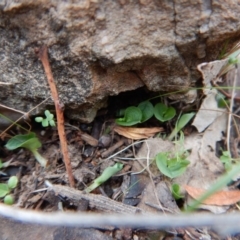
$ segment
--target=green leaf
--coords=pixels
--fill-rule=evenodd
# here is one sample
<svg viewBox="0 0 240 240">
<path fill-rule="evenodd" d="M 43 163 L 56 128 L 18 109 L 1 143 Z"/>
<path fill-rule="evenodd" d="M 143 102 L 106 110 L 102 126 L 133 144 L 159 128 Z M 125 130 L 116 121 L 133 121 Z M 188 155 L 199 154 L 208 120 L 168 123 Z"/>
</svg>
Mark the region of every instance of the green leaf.
<svg viewBox="0 0 240 240">
<path fill-rule="evenodd" d="M 228 102 L 229 102 L 223 94 L 219 92 L 216 96 L 217 97 L 215 97 L 219 108 L 224 108 L 228 107 Z"/>
<path fill-rule="evenodd" d="M 36 137 L 35 133 L 28 133 L 30 134 L 21 135 L 17 135 L 12 138 L 7 142 L 6 147 L 9 150 L 14 150 L 20 147 L 22 147 L 29 148 L 27 147 L 28 145 L 28 141 L 32 139 L 36 139 L 39 140 Z M 41 145 L 40 143 L 40 145 L 39 148 Z M 30 143 L 31 145 L 31 142 Z"/>
<path fill-rule="evenodd" d="M 42 124 L 43 127 L 48 127 L 49 125 L 48 119 L 43 119 Z"/>
<path fill-rule="evenodd" d="M 105 169 L 99 177 L 95 179 L 93 183 L 88 187 L 84 190 L 89 193 L 90 192 L 101 185 L 101 184 L 105 182 L 111 177 L 121 170 L 123 168 L 123 164 L 121 163 L 117 163 L 113 166 L 109 167 Z"/>
<path fill-rule="evenodd" d="M 179 131 L 184 127 L 185 127 L 188 122 L 192 119 L 195 114 L 196 113 L 186 113 L 188 114 L 183 114 L 178 121 L 176 125 L 177 130 Z"/>
<path fill-rule="evenodd" d="M 142 112 L 138 107 L 130 106 L 132 107 L 128 107 L 125 111 L 124 116 L 125 117 L 116 119 L 116 123 L 123 126 L 131 126 L 141 122 L 142 116 Z"/>
<path fill-rule="evenodd" d="M 149 101 L 143 101 L 145 102 L 141 102 L 138 106 L 138 107 L 142 112 L 142 117 L 141 122 L 144 122 L 148 120 L 153 116 L 154 112 L 154 108 L 151 102 Z"/>
<path fill-rule="evenodd" d="M 45 115 L 48 121 L 52 120 L 54 117 L 54 115 L 50 113 L 50 111 L 49 110 L 45 110 Z"/>
<path fill-rule="evenodd" d="M 159 103 L 155 105 L 154 110 L 154 114 L 157 119 L 162 122 L 164 122 L 172 119 L 176 114 L 176 110 L 172 107 L 168 107 L 162 103 Z"/>
<path fill-rule="evenodd" d="M 233 165 L 233 157 L 232 159 L 231 155 L 229 151 L 223 151 L 222 154 L 222 156 L 220 156 L 220 159 L 222 163 L 223 163 L 226 170 L 226 171 L 230 171 L 232 169 Z"/>
<path fill-rule="evenodd" d="M 8 183 L 8 187 L 12 189 L 13 189 L 17 186 L 18 182 L 18 178 L 15 176 L 13 176 L 9 178 Z"/>
<path fill-rule="evenodd" d="M 179 185 L 175 183 L 175 185 L 174 183 L 171 187 L 171 191 L 173 195 L 174 199 L 178 200 L 179 199 L 183 198 L 183 197 L 180 192 L 180 186 Z"/>
<path fill-rule="evenodd" d="M 228 63 L 231 64 L 235 64 L 239 63 L 239 62 L 238 58 L 232 57 L 230 57 Z"/>
<path fill-rule="evenodd" d="M 49 122 L 50 126 L 55 127 L 56 125 L 54 120 L 50 120 Z"/>
<path fill-rule="evenodd" d="M 180 159 L 174 158 L 169 160 L 168 161 L 168 167 L 171 172 L 172 176 L 172 178 L 173 178 L 177 177 L 181 175 L 185 172 L 187 167 L 190 163 L 189 161 L 185 159 Z"/>
<path fill-rule="evenodd" d="M 12 195 L 6 195 L 4 198 L 4 203 L 8 205 L 12 205 L 14 203 L 14 199 Z"/>
<path fill-rule="evenodd" d="M 8 185 L 3 183 L 0 183 L 0 198 L 4 197 L 6 195 L 10 192 Z"/>
<path fill-rule="evenodd" d="M 168 138 L 170 140 L 172 140 L 183 127 L 185 127 L 188 122 L 192 119 L 195 114 L 196 113 L 186 113 L 188 114 L 183 114 L 180 118 L 176 124 L 174 129 Z"/>
<path fill-rule="evenodd" d="M 172 178 L 172 174 L 170 170 L 168 169 L 167 160 L 168 162 L 168 157 L 169 153 L 163 152 L 156 154 L 156 164 L 161 173 L 170 178 Z"/>
<path fill-rule="evenodd" d="M 14 150 L 20 147 L 26 148 L 27 149 L 33 153 L 35 157 L 43 167 L 46 167 L 48 163 L 46 159 L 41 156 L 37 151 L 38 148 L 41 147 L 41 143 L 34 133 L 28 133 L 30 134 L 22 135 L 17 135 L 10 139 L 6 145 L 5 145 L 7 149 L 12 150 Z"/>
<path fill-rule="evenodd" d="M 39 123 L 43 121 L 43 118 L 41 117 L 37 117 L 36 116 L 35 121 Z"/>
<path fill-rule="evenodd" d="M 183 174 L 186 170 L 186 169 L 190 162 L 187 160 L 183 159 L 179 159 L 175 158 L 169 159 L 169 153 L 163 152 L 156 155 L 156 163 L 159 170 L 165 175 L 170 178 L 175 178 Z"/>
</svg>

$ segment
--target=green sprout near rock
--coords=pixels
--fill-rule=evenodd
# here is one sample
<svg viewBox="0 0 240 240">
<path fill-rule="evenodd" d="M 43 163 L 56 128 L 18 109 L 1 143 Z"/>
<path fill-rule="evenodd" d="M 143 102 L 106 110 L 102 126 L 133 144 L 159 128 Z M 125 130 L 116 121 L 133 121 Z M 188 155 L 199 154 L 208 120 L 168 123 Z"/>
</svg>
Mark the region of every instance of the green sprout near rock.
<svg viewBox="0 0 240 240">
<path fill-rule="evenodd" d="M 126 126 L 131 126 L 140 123 L 142 123 L 148 120 L 153 116 L 155 116 L 159 121 L 164 122 L 170 120 L 176 115 L 176 111 L 173 107 L 169 107 L 163 104 L 164 103 L 158 103 L 154 107 L 150 101 L 142 101 L 137 107 L 133 106 L 128 107 L 124 112 L 123 117 L 121 118 L 116 119 L 116 123 L 119 125 Z"/>
<path fill-rule="evenodd" d="M 25 148 L 32 152 L 37 161 L 39 162 L 42 167 L 46 167 L 48 165 L 48 161 L 42 156 L 40 154 L 37 149 L 41 147 L 41 143 L 37 137 L 36 138 L 36 134 L 31 132 L 31 133 L 23 135 L 17 135 L 10 139 L 5 146 L 9 150 L 14 150 L 21 147 Z"/>
<path fill-rule="evenodd" d="M 44 127 L 48 127 L 49 125 L 53 127 L 55 127 L 56 126 L 54 118 L 54 115 L 50 113 L 50 111 L 49 110 L 45 110 L 45 113 L 44 111 L 46 118 L 40 117 L 36 117 L 35 120 L 36 122 L 41 123 L 42 123 L 43 128 Z"/>
<path fill-rule="evenodd" d="M 18 183 L 18 178 L 15 176 L 11 176 L 13 177 L 10 177 L 7 183 L 0 183 L 0 198 L 3 198 L 4 196 L 4 203 L 10 205 L 12 205 L 14 203 L 14 199 L 12 195 L 8 194 L 15 188 L 16 188 L 16 187 Z"/>
</svg>

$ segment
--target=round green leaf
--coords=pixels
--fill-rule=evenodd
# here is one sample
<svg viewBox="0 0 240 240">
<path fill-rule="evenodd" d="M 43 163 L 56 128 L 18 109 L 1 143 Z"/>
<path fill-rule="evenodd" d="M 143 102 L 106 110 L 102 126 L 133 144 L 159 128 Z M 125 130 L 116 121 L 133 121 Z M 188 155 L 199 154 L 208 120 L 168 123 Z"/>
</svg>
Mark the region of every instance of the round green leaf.
<svg viewBox="0 0 240 240">
<path fill-rule="evenodd" d="M 172 119 L 176 114 L 176 110 L 172 107 L 168 107 L 162 103 L 159 103 L 155 105 L 154 110 L 154 114 L 157 119 L 162 122 L 164 122 Z"/>
<path fill-rule="evenodd" d="M 124 114 L 124 118 L 122 118 L 116 119 L 116 123 L 123 126 L 131 126 L 141 122 L 142 116 L 142 111 L 137 107 L 131 106 L 126 109 Z"/>
<path fill-rule="evenodd" d="M 48 119 L 43 119 L 42 124 L 43 127 L 48 127 L 49 125 Z"/>
<path fill-rule="evenodd" d="M 53 119 L 54 117 L 54 115 L 50 113 L 50 111 L 49 110 L 45 110 L 45 115 L 48 121 Z"/>
<path fill-rule="evenodd" d="M 43 118 L 41 117 L 37 117 L 36 116 L 35 121 L 39 123 L 43 121 Z"/>
<path fill-rule="evenodd" d="M 56 125 L 54 120 L 50 120 L 49 122 L 50 126 L 55 127 Z"/>
<path fill-rule="evenodd" d="M 4 203 L 8 205 L 12 205 L 14 203 L 14 199 L 12 195 L 6 195 L 4 198 Z"/>
<path fill-rule="evenodd" d="M 15 176 L 13 176 L 9 178 L 8 183 L 8 187 L 12 189 L 16 187 L 18 183 L 18 178 Z"/>
<path fill-rule="evenodd" d="M 9 189 L 8 185 L 3 183 L 0 183 L 0 198 L 1 198 L 8 194 L 10 190 Z"/>
<path fill-rule="evenodd" d="M 141 102 L 138 106 L 138 107 L 142 112 L 142 117 L 141 122 L 145 122 L 146 121 L 152 117 L 154 113 L 154 108 L 151 102 L 147 101 L 143 101 L 145 102 Z"/>
</svg>

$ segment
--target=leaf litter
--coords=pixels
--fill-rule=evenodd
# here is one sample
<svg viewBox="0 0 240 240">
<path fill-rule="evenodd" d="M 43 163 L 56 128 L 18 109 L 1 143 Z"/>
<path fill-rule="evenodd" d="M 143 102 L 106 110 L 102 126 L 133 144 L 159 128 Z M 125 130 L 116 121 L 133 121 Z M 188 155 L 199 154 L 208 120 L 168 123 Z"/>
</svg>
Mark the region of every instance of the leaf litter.
<svg viewBox="0 0 240 240">
<path fill-rule="evenodd" d="M 69 142 L 69 151 L 72 162 L 73 174 L 77 182 L 77 189 L 74 196 L 80 196 L 82 190 L 101 175 L 107 167 L 113 167 L 116 162 L 124 166 L 122 170 L 95 190 L 94 194 L 103 195 L 104 202 L 111 198 L 133 206 L 129 211 L 133 210 L 137 206 L 141 211 L 158 213 L 162 212 L 180 213 L 181 208 L 172 196 L 171 189 L 171 184 L 178 184 L 186 206 L 191 205 L 192 198 L 197 199 L 205 191 L 218 180 L 225 171 L 224 166 L 219 159 L 219 153 L 223 149 L 217 147 L 217 143 L 227 141 L 227 125 L 229 121 L 229 109 L 219 108 L 216 99 L 218 92 L 213 86 L 213 81 L 220 85 L 221 77 L 219 73 L 229 60 L 224 60 L 201 64 L 197 67 L 202 73 L 205 87 L 203 92 L 206 96 L 192 123 L 198 131 L 184 137 L 183 147 L 188 153 L 186 159 L 190 162 L 185 173 L 178 177 L 171 179 L 164 177 L 159 170 L 155 160 L 156 155 L 162 152 L 174 153 L 178 151 L 174 142 L 155 136 L 164 130 L 163 126 L 157 127 L 123 127 L 114 125 L 113 129 L 115 133 L 111 132 L 108 144 L 99 144 L 100 137 L 93 136 L 91 131 L 81 131 L 78 127 L 74 129 L 70 127 L 67 131 L 67 138 Z M 55 203 L 62 203 L 65 210 L 69 209 L 76 210 L 82 208 L 73 197 L 72 192 L 63 186 L 69 184 L 62 161 L 55 130 L 51 130 L 54 134 L 41 137 L 45 150 L 43 154 L 51 163 L 51 168 L 43 172 L 30 154 L 20 151 L 13 153 L 12 157 L 18 160 L 11 163 L 17 172 L 23 165 L 24 173 L 21 177 L 19 185 L 15 191 L 16 205 L 26 208 L 53 211 L 61 208 Z M 202 209 L 206 209 L 214 213 L 223 213 L 240 200 L 238 190 L 228 190 L 227 185 L 224 190 L 215 192 L 198 207 Z M 231 119 L 231 134 L 236 140 L 238 135 Z M 45 180 L 49 180 L 52 185 L 52 191 L 46 191 Z M 65 193 L 66 200 L 61 200 L 61 191 Z M 227 93 L 237 98 L 237 94 L 232 92 Z M 232 78 L 233 73 L 229 73 L 227 78 Z M 133 140 L 147 139 L 134 143 Z M 236 145 L 234 157 L 238 154 Z M 121 205 L 122 211 L 128 209 Z M 86 201 L 94 201 L 90 198 Z M 230 153 L 234 152 L 232 147 Z"/>
</svg>

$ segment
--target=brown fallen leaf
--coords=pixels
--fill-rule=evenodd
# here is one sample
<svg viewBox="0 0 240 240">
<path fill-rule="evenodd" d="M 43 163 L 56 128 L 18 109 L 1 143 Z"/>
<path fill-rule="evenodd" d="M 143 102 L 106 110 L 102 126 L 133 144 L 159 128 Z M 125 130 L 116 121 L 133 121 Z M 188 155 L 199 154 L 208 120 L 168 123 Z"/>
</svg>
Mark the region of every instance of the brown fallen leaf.
<svg viewBox="0 0 240 240">
<path fill-rule="evenodd" d="M 216 206 L 230 205 L 234 204 L 240 201 L 240 191 L 218 191 L 212 195 L 207 199 L 203 202 L 203 204 L 210 205 L 218 205 Z M 204 193 L 208 190 L 205 189 L 197 188 L 186 185 L 184 187 L 187 192 L 192 198 L 197 199 Z"/>
<path fill-rule="evenodd" d="M 118 133 L 118 134 L 131 139 L 138 140 L 147 138 L 151 137 L 155 134 L 163 131 L 163 128 L 159 127 L 147 128 L 137 128 L 127 127 L 115 126 L 113 130 Z"/>
</svg>

